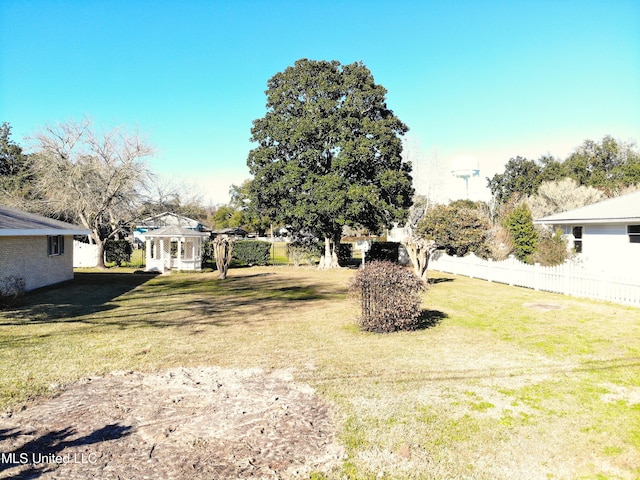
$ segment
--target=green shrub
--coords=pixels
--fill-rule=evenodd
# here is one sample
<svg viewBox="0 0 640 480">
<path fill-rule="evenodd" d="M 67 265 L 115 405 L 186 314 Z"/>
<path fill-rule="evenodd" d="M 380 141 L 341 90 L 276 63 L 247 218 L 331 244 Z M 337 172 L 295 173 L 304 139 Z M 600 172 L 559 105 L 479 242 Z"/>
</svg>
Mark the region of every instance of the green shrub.
<svg viewBox="0 0 640 480">
<path fill-rule="evenodd" d="M 344 266 L 349 263 L 353 256 L 353 245 L 350 243 L 340 243 L 338 250 L 338 258 L 339 264 Z"/>
<path fill-rule="evenodd" d="M 370 250 L 366 254 L 367 260 L 374 261 L 385 261 L 397 263 L 399 258 L 399 251 L 400 243 L 396 242 L 372 242 Z"/>
<path fill-rule="evenodd" d="M 251 266 L 256 265 L 267 265 L 270 258 L 271 243 L 262 241 L 248 240 L 235 242 L 233 249 L 233 259 L 242 264 Z"/>
<path fill-rule="evenodd" d="M 532 261 L 535 263 L 539 263 L 544 266 L 552 266 L 561 264 L 567 260 L 570 256 L 567 247 L 567 242 L 563 235 L 563 230 L 559 228 L 552 233 L 546 231 L 540 238 L 536 246 L 536 249 L 532 257 Z"/>
<path fill-rule="evenodd" d="M 528 206 L 524 202 L 515 207 L 504 220 L 504 226 L 509 232 L 513 241 L 516 257 L 521 261 L 527 263 L 532 263 L 532 255 L 535 251 L 539 236 L 537 231 L 534 226 L 531 212 Z"/>
<path fill-rule="evenodd" d="M 361 302 L 362 316 L 358 319 L 362 330 L 374 332 L 392 332 L 402 330 L 414 330 L 420 326 L 421 304 L 421 293 L 425 288 L 425 283 L 409 270 L 397 264 L 386 261 L 374 261 L 367 264 L 364 269 L 360 269 L 351 282 L 350 287 L 350 293 Z"/>
<path fill-rule="evenodd" d="M 0 308 L 10 308 L 18 306 L 24 298 L 26 286 L 25 284 L 25 280 L 21 277 L 10 275 L 0 279 Z"/>
<path fill-rule="evenodd" d="M 115 262 L 117 266 L 130 261 L 132 252 L 132 246 L 130 242 L 126 240 L 110 240 L 105 240 L 105 247 L 104 245 L 106 263 Z"/>
<path fill-rule="evenodd" d="M 202 243 L 201 252 L 201 268 L 213 268 L 215 264 L 214 261 L 214 254 L 213 245 L 210 240 L 206 240 Z"/>
<path fill-rule="evenodd" d="M 310 265 L 320 260 L 322 252 L 321 246 L 313 239 L 305 237 L 287 244 L 287 254 L 289 259 L 297 266 L 304 262 L 308 263 Z"/>
</svg>

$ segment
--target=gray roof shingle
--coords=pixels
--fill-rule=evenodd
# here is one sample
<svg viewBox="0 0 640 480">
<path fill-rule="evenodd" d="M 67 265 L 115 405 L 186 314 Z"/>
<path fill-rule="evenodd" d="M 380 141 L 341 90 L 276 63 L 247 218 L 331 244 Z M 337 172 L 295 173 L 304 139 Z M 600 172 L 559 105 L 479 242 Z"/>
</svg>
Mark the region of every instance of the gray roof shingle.
<svg viewBox="0 0 640 480">
<path fill-rule="evenodd" d="M 43 216 L 4 206 L 0 206 L 0 236 L 25 236 L 48 235 L 90 235 L 90 231 L 79 226 L 45 217 Z"/>
</svg>

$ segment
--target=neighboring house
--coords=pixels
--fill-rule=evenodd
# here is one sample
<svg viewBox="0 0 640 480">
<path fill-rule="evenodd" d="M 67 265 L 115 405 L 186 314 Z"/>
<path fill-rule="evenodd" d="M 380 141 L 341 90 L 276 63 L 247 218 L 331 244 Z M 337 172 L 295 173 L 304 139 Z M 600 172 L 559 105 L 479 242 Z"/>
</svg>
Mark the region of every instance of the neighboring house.
<svg viewBox="0 0 640 480">
<path fill-rule="evenodd" d="M 398 226 L 398 223 L 394 223 L 394 225 L 391 229 L 387 230 L 387 241 L 401 243 L 407 241 L 411 237 L 412 233 L 410 227 L 406 225 L 403 227 Z"/>
<path fill-rule="evenodd" d="M 165 212 L 135 222 L 136 228 L 134 232 L 134 239 L 141 244 L 144 243 L 145 239 L 144 234 L 149 231 L 171 226 L 197 231 L 205 231 L 205 227 L 197 220 L 174 213 L 170 212 Z"/>
<path fill-rule="evenodd" d="M 91 231 L 81 227 L 8 207 L 0 206 L 0 282 L 6 277 L 16 277 L 24 279 L 26 291 L 53 284 L 73 279 L 73 235 L 89 235 Z"/>
<path fill-rule="evenodd" d="M 569 248 L 573 249 L 586 266 L 592 267 L 604 270 L 614 270 L 626 273 L 633 272 L 635 275 L 640 267 L 640 191 L 617 197 L 576 209 L 535 220 L 535 224 L 541 224 L 562 228 L 569 243 Z"/>
</svg>

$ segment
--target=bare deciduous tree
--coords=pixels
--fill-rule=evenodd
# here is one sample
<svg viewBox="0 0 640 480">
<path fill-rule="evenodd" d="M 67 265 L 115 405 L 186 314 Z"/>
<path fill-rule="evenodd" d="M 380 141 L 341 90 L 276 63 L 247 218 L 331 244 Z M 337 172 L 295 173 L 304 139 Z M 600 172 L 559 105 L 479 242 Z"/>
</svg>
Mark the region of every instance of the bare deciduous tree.
<svg viewBox="0 0 640 480">
<path fill-rule="evenodd" d="M 557 213 L 570 210 L 595 203 L 604 199 L 605 195 L 599 190 L 593 187 L 580 185 L 573 178 L 565 178 L 558 181 L 551 181 L 542 183 L 538 189 L 537 193 L 526 200 L 534 218 L 540 218 Z"/>
<path fill-rule="evenodd" d="M 43 127 L 31 138 L 35 161 L 34 165 L 37 181 L 36 187 L 42 202 L 42 208 L 45 212 L 79 224 L 92 231 L 91 239 L 99 248 L 99 266 L 104 267 L 104 242 L 118 231 L 121 225 L 133 219 L 150 175 L 144 159 L 154 154 L 154 150 L 140 135 L 129 133 L 120 127 L 96 133 L 90 119 L 79 121 L 73 120 Z"/>
</svg>

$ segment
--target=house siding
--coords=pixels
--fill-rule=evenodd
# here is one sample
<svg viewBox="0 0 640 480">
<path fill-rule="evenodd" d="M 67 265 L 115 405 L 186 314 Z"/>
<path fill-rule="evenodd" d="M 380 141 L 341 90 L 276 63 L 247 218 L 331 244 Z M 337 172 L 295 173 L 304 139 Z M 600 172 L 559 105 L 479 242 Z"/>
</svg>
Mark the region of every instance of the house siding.
<svg viewBox="0 0 640 480">
<path fill-rule="evenodd" d="M 49 257 L 47 247 L 47 236 L 41 235 L 39 236 L 12 236 L 0 237 L 0 282 L 3 277 L 12 276 L 23 278 L 25 282 L 25 287 L 27 291 L 49 285 L 73 279 L 73 235 L 64 236 L 64 242 L 65 250 L 63 254 Z"/>
<path fill-rule="evenodd" d="M 637 272 L 640 267 L 640 244 L 630 242 L 627 232 L 627 222 L 618 224 L 583 224 L 582 253 L 578 256 L 587 266 L 603 270 L 616 270 L 622 273 L 627 272 Z M 571 232 L 572 226 L 582 225 L 579 223 L 564 226 L 565 232 Z M 573 236 L 569 234 L 569 246 L 572 246 Z"/>
</svg>

